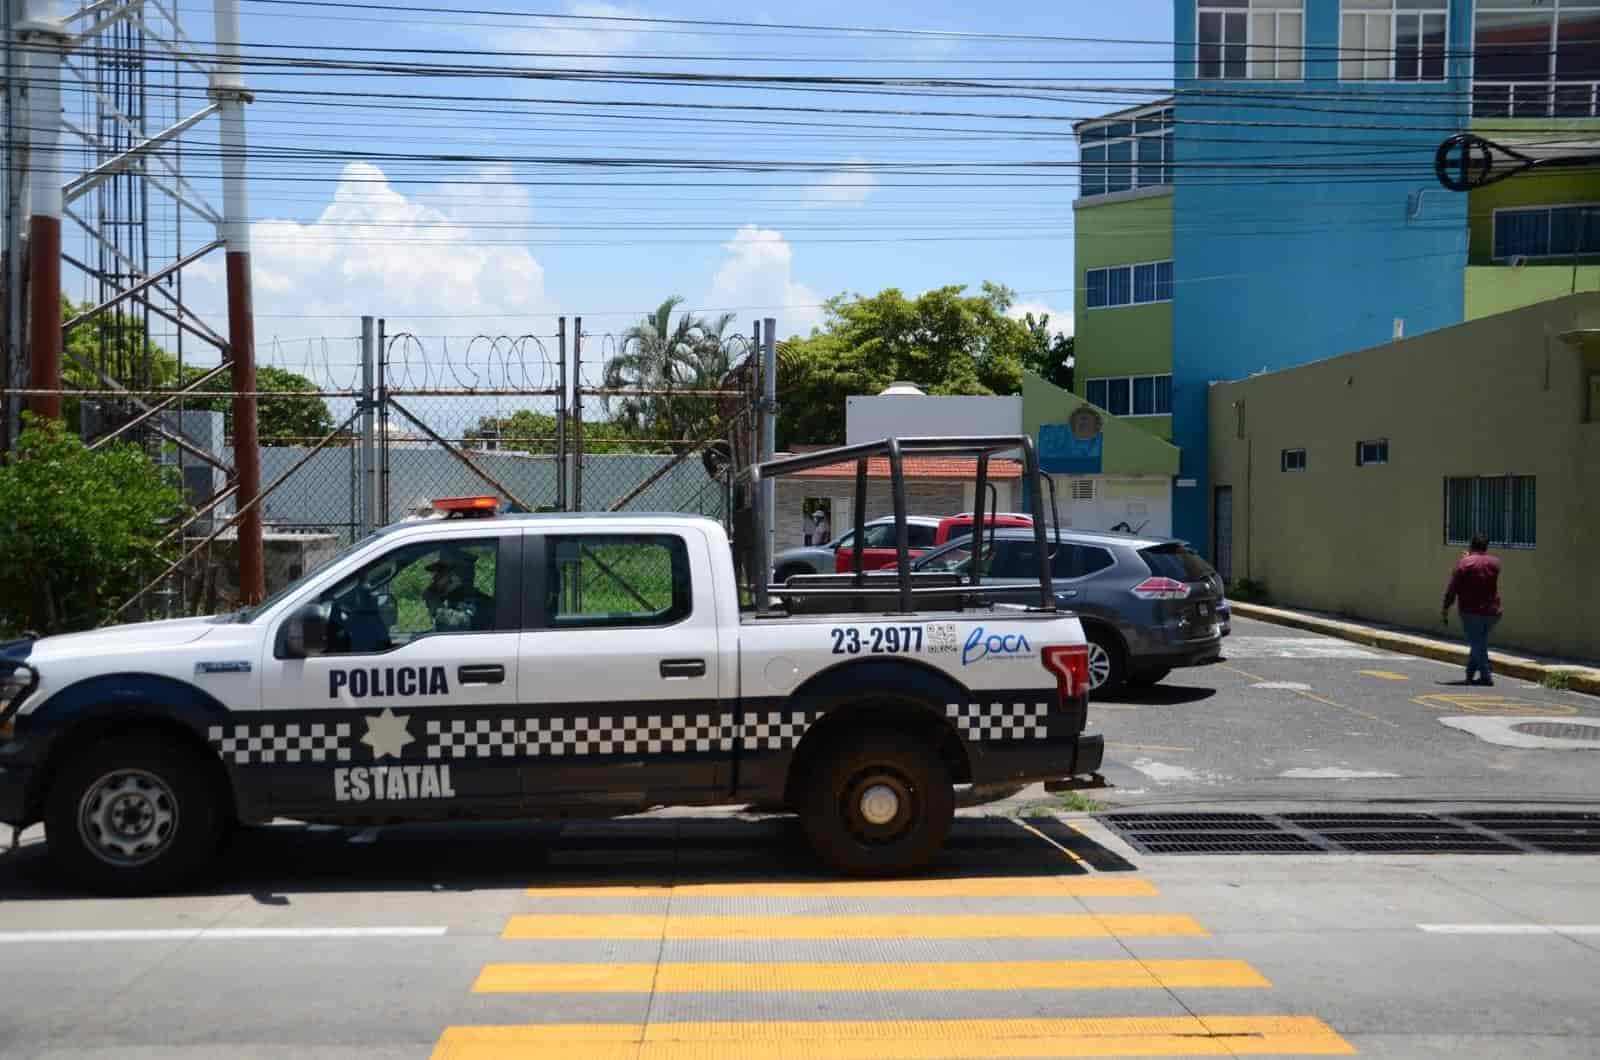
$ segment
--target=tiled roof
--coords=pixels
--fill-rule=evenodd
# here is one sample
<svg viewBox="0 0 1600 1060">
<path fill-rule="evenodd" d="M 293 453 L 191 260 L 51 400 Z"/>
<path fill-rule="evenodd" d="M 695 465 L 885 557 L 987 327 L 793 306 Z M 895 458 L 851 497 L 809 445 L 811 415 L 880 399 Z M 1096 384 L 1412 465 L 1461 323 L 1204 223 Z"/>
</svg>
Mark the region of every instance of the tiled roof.
<svg viewBox="0 0 1600 1060">
<path fill-rule="evenodd" d="M 970 481 L 975 479 L 977 462 L 975 457 L 929 456 L 906 456 L 903 461 L 906 479 L 952 479 Z M 842 463 L 796 472 L 793 477 L 817 479 L 854 478 L 857 463 L 848 461 Z M 1022 468 L 1018 461 L 1000 458 L 990 458 L 988 466 L 988 477 L 995 480 L 1020 479 Z M 868 459 L 868 475 L 870 479 L 889 479 L 890 473 L 888 457 L 873 457 Z"/>
</svg>

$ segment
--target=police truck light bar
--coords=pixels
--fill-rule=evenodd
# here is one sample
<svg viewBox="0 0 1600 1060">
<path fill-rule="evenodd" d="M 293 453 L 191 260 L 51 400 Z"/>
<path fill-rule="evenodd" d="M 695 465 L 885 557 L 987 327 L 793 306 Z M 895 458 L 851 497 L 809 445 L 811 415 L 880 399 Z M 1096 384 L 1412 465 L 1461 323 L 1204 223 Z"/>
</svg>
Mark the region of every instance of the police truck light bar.
<svg viewBox="0 0 1600 1060">
<path fill-rule="evenodd" d="M 470 497 L 440 498 L 433 501 L 432 506 L 435 511 L 449 517 L 484 517 L 496 515 L 499 508 L 499 499 L 491 495 Z"/>
</svg>

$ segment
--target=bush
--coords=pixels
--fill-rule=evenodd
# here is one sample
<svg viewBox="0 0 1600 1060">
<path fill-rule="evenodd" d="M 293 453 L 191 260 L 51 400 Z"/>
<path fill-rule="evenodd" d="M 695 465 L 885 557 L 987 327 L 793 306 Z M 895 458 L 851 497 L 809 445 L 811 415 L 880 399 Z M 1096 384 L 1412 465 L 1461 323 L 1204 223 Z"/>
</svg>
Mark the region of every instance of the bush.
<svg viewBox="0 0 1600 1060">
<path fill-rule="evenodd" d="M 1262 580 L 1247 578 L 1242 578 L 1227 587 L 1225 595 L 1230 600 L 1235 600 L 1240 602 L 1265 604 L 1271 600 L 1266 583 Z"/>
<path fill-rule="evenodd" d="M 11 452 L 0 465 L 0 632 L 57 633 L 89 628 L 104 622 L 151 577 L 176 558 L 176 543 L 164 549 L 160 544 L 170 521 L 184 510 L 181 495 L 166 473 L 135 447 L 115 442 L 93 452 L 58 422 L 24 416 L 24 429 Z"/>
</svg>

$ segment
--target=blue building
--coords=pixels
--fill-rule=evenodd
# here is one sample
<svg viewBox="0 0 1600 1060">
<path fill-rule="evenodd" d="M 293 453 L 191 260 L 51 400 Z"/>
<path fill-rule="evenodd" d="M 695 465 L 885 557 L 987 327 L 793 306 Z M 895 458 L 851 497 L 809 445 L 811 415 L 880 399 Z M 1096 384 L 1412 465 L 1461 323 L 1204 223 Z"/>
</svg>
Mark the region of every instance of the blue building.
<svg viewBox="0 0 1600 1060">
<path fill-rule="evenodd" d="M 1433 176 L 1433 158 L 1442 139 L 1468 128 L 1504 136 L 1549 136 L 1551 127 L 1600 126 L 1600 4 L 1593 0 L 1177 0 L 1174 5 L 1174 99 L 1154 101 L 1077 125 L 1084 177 L 1076 207 L 1078 392 L 1117 415 L 1129 415 L 1182 449 L 1172 497 L 1173 532 L 1211 553 L 1229 502 L 1209 483 L 1207 392 L 1212 383 L 1306 363 L 1431 330 L 1503 308 L 1511 287 L 1528 288 L 1518 305 L 1559 293 L 1549 284 L 1468 275 L 1527 262 L 1494 250 L 1547 216 L 1546 259 L 1557 258 L 1562 224 L 1590 208 L 1573 200 L 1600 200 L 1600 178 L 1589 177 L 1590 191 L 1517 180 L 1497 187 L 1507 203 L 1444 191 Z M 1171 284 L 1143 302 L 1119 280 L 1144 262 L 1170 257 Z M 1139 384 L 1155 379 L 1155 400 L 1139 405 Z M 1587 243 L 1559 249 L 1589 259 L 1600 247 Z M 1563 204 L 1552 210 L 1528 209 L 1529 200 Z"/>
</svg>

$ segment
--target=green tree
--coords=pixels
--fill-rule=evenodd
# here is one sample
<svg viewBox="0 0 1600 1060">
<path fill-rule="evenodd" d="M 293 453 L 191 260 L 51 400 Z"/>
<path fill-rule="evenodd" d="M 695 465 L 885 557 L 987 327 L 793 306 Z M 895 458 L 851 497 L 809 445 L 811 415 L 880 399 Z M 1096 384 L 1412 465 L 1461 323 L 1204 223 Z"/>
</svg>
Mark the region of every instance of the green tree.
<svg viewBox="0 0 1600 1060">
<path fill-rule="evenodd" d="M 522 409 L 507 416 L 482 416 L 477 425 L 463 433 L 468 445 L 538 453 L 551 453 L 554 449 L 557 426 L 553 415 Z M 585 421 L 583 428 L 583 444 L 585 453 L 647 452 L 650 447 L 649 443 L 659 443 L 660 439 L 646 432 L 634 430 L 614 420 Z"/>
<path fill-rule="evenodd" d="M 1050 314 L 1042 314 L 1037 318 L 1031 313 L 1027 313 L 1022 320 L 1029 334 L 1029 345 L 1024 354 L 1024 367 L 1064 390 L 1072 391 L 1074 379 L 1074 337 L 1054 332 L 1049 327 Z"/>
<path fill-rule="evenodd" d="M 672 313 L 684 300 L 674 295 L 624 333 L 620 351 L 606 365 L 604 379 L 607 389 L 639 389 L 638 394 L 607 398 L 607 410 L 619 424 L 631 432 L 666 438 L 694 437 L 711 426 L 715 416 L 715 400 L 672 392 L 716 389 L 731 367 L 724 333 L 735 316 L 730 313 L 709 321 L 684 311 L 673 321 Z"/>
<path fill-rule="evenodd" d="M 963 285 L 945 286 L 911 299 L 893 287 L 872 296 L 838 296 L 825 302 L 825 323 L 809 337 L 785 342 L 779 365 L 779 445 L 785 447 L 798 443 L 834 444 L 843 440 L 845 399 L 852 395 L 875 394 L 894 381 L 910 381 L 933 395 L 1016 394 L 1020 389 L 1022 368 L 1033 340 L 1025 324 L 1005 316 L 1016 296 L 1004 286 L 985 283 L 978 295 L 967 295 Z"/>
<path fill-rule="evenodd" d="M 175 557 L 173 548 L 160 546 L 169 522 L 183 511 L 181 495 L 167 474 L 134 446 L 114 443 L 92 452 L 60 423 L 28 417 L 16 445 L 0 465 L 0 567 L 0 628 L 49 634 L 91 627 L 109 619 L 120 604 Z"/>
<path fill-rule="evenodd" d="M 334 420 L 324 401 L 317 397 L 271 397 L 257 399 L 258 436 L 262 445 L 311 445 L 334 429 Z M 314 382 L 297 373 L 271 366 L 257 366 L 257 391 L 314 393 L 320 389 Z M 232 437 L 233 402 L 230 398 L 198 399 L 185 407 L 221 412 L 225 415 L 225 432 Z M 232 390 L 232 378 L 225 372 L 202 386 L 201 392 L 227 392 Z M 190 381 L 203 374 L 206 369 L 185 367 L 185 378 Z"/>
</svg>

